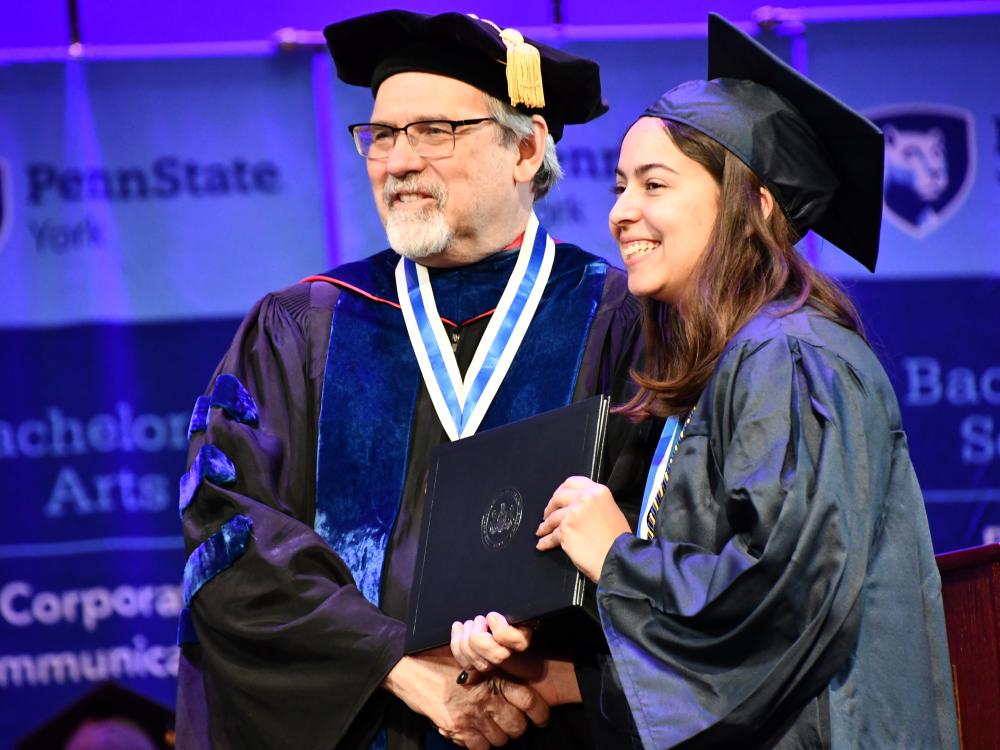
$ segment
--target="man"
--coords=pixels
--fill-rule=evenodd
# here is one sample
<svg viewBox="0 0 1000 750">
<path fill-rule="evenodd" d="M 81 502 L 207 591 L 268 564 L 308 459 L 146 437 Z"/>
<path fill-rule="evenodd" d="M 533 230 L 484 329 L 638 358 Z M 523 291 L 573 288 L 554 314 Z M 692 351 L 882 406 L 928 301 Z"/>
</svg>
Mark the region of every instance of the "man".
<svg viewBox="0 0 1000 750">
<path fill-rule="evenodd" d="M 522 735 L 523 746 L 552 747 L 589 745 L 586 719 L 555 708 L 547 729 L 548 708 L 529 686 L 503 679 L 455 684 L 460 669 L 446 650 L 404 657 L 403 638 L 430 450 L 434 445 L 604 392 L 620 400 L 637 347 L 638 308 L 620 271 L 568 244 L 555 245 L 537 224 L 532 208 L 560 175 L 553 145 L 567 123 L 585 122 L 605 112 L 596 63 L 540 46 L 540 65 L 518 33 L 456 13 L 432 17 L 392 10 L 331 25 L 325 32 L 341 80 L 370 87 L 376 97 L 370 121 L 350 128 L 360 155 L 365 159 L 378 210 L 392 248 L 264 298 L 248 316 L 192 417 L 192 466 L 181 482 L 181 509 L 187 547 L 178 724 L 179 748 L 418 748 L 447 736 L 479 749 Z M 608 480 L 642 476 L 623 452 Z"/>
</svg>

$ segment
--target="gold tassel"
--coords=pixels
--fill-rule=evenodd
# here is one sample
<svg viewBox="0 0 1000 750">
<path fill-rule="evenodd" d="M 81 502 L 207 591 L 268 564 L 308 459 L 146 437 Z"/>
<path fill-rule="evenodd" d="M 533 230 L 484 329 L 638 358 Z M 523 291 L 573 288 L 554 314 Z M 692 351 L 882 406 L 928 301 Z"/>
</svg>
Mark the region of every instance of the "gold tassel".
<svg viewBox="0 0 1000 750">
<path fill-rule="evenodd" d="M 541 73 L 541 63 L 539 51 L 525 41 L 522 34 L 515 29 L 507 28 L 500 32 L 500 36 L 506 47 L 507 59 L 507 75 L 508 92 L 512 106 L 521 103 L 532 109 L 544 109 L 545 103 Z"/>
<path fill-rule="evenodd" d="M 529 108 L 539 109 L 544 108 L 545 102 L 542 82 L 540 54 L 536 48 L 526 42 L 522 34 L 515 29 L 509 28 L 502 30 L 494 23 L 487 19 L 481 19 L 470 12 L 467 16 L 490 26 L 497 31 L 506 48 L 506 74 L 508 86 L 508 93 L 512 106 L 522 103 Z"/>
</svg>

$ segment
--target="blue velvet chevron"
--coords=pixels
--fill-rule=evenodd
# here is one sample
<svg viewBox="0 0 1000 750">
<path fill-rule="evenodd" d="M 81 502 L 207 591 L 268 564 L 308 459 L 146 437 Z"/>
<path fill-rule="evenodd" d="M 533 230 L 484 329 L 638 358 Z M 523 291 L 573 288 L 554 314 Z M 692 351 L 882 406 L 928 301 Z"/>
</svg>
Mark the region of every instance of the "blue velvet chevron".
<svg viewBox="0 0 1000 750">
<path fill-rule="evenodd" d="M 221 407 L 228 417 L 243 423 L 256 426 L 259 420 L 259 414 L 257 405 L 251 395 L 238 379 L 232 374 L 224 373 L 217 377 L 210 397 L 211 407 Z"/>
<path fill-rule="evenodd" d="M 187 435 L 189 441 L 195 433 L 204 432 L 207 428 L 210 409 L 214 407 L 221 408 L 230 419 L 254 426 L 259 423 L 259 411 L 254 399 L 235 375 L 225 373 L 218 376 L 214 384 L 211 395 L 198 397 L 191 415 Z"/>
<path fill-rule="evenodd" d="M 184 512 L 192 501 L 203 479 L 220 486 L 230 485 L 236 481 L 236 470 L 232 461 L 220 450 L 212 444 L 204 444 L 187 472 L 181 476 L 179 490 L 179 515 L 183 516 Z"/>
<path fill-rule="evenodd" d="M 209 537 L 191 553 L 185 565 L 183 577 L 183 594 L 185 607 L 190 607 L 193 599 L 200 589 L 215 577 L 235 563 L 247 550 L 252 534 L 253 522 L 248 516 L 236 515 L 222 526 L 220 530 Z"/>
</svg>

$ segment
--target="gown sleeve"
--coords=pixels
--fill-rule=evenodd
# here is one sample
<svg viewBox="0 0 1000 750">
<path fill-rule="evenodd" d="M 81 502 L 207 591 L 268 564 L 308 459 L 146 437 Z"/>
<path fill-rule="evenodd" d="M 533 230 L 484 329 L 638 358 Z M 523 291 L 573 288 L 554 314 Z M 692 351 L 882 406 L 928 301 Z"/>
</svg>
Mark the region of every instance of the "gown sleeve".
<svg viewBox="0 0 1000 750">
<path fill-rule="evenodd" d="M 259 303 L 244 322 L 194 413 L 190 454 L 192 465 L 181 486 L 182 520 L 187 553 L 184 592 L 200 646 L 194 647 L 203 673 L 213 748 L 332 748 L 346 735 L 360 712 L 402 654 L 404 625 L 380 612 L 359 593 L 348 569 L 314 531 L 317 424 L 330 318 L 329 309 L 289 311 L 287 301 L 271 295 Z M 361 735 L 375 731 L 364 726 Z"/>
<path fill-rule="evenodd" d="M 850 657 L 857 639 L 866 574 L 884 521 L 895 438 L 883 392 L 869 387 L 863 373 L 823 345 L 784 335 L 736 342 L 724 355 L 698 405 L 671 467 L 667 492 L 656 523 L 661 534 L 651 543 L 626 534 L 616 540 L 605 562 L 599 582 L 599 610 L 615 668 L 644 748 L 750 747 L 749 737 L 774 735 L 827 686 Z"/>
</svg>

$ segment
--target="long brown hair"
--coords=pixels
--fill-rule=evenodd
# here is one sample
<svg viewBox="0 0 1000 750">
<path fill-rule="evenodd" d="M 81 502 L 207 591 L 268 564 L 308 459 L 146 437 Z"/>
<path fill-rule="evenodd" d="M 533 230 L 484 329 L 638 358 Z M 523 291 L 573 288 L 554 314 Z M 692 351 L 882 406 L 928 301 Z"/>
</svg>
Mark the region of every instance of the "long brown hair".
<svg viewBox="0 0 1000 750">
<path fill-rule="evenodd" d="M 808 304 L 828 318 L 864 336 L 863 327 L 856 309 L 843 289 L 834 280 L 811 265 L 794 248 L 798 235 L 776 202 L 768 217 L 762 211 L 760 196 L 761 181 L 743 162 L 711 138 L 685 125 L 662 120 L 665 133 L 683 154 L 702 165 L 720 185 L 719 208 L 709 245 L 693 271 L 692 278 L 677 307 L 649 298 L 643 300 L 643 324 L 646 348 L 646 364 L 643 372 L 633 370 L 631 376 L 639 387 L 634 397 L 617 410 L 634 419 L 683 413 L 695 405 L 728 342 L 762 307 L 778 299 L 782 304 L 778 314 L 785 315 Z"/>
</svg>

